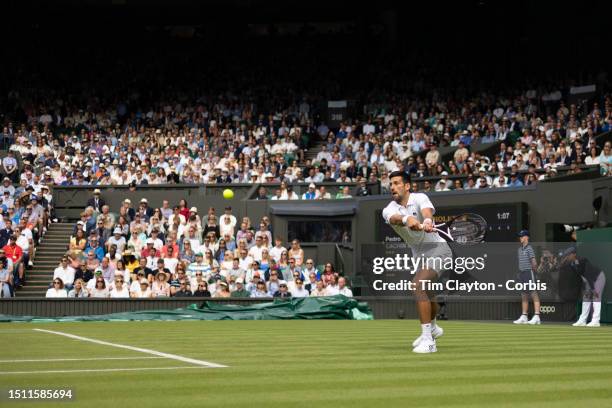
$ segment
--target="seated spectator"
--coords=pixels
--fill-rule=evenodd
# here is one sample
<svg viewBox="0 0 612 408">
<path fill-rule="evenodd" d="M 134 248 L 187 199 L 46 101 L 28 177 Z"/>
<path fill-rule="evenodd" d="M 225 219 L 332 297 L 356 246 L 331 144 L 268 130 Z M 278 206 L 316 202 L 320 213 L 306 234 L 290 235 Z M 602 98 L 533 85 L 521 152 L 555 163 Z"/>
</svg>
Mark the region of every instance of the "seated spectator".
<svg viewBox="0 0 612 408">
<path fill-rule="evenodd" d="M 290 289 L 290 290 L 292 297 L 297 298 L 309 297 L 309 291 L 305 289 L 303 280 L 301 278 L 297 278 L 292 282 L 294 287 Z"/>
<path fill-rule="evenodd" d="M 350 194 L 350 190 L 348 186 L 342 186 L 344 187 L 340 187 L 339 192 L 337 193 L 335 198 L 338 199 L 343 199 L 352 198 L 352 196 Z"/>
<path fill-rule="evenodd" d="M 69 291 L 72 290 L 75 279 L 75 270 L 69 264 L 68 257 L 62 257 L 60 264 L 54 271 L 53 279 L 60 278 L 64 284 L 65 288 Z"/>
<path fill-rule="evenodd" d="M 288 283 L 282 282 L 279 284 L 279 288 L 273 295 L 273 297 L 280 298 L 291 298 L 292 294 L 289 292 L 287 284 Z"/>
<path fill-rule="evenodd" d="M 128 286 L 126 281 L 124 281 L 123 277 L 119 275 L 115 276 L 114 284 L 109 292 L 109 298 L 129 298 L 130 296 Z"/>
<path fill-rule="evenodd" d="M 215 298 L 229 298 L 231 295 L 228 284 L 223 281 L 221 281 L 216 285 L 217 289 L 213 295 L 212 297 Z"/>
<path fill-rule="evenodd" d="M 319 281 L 316 281 L 314 289 L 312 289 L 310 293 L 310 297 L 319 297 L 328 296 L 326 289 L 322 280 L 317 280 Z"/>
<path fill-rule="evenodd" d="M 153 297 L 170 297 L 170 286 L 168 282 L 167 283 L 168 276 L 166 272 L 162 270 L 158 270 L 155 276 L 155 279 L 152 286 Z M 162 268 L 163 266 L 163 260 L 162 262 Z"/>
<path fill-rule="evenodd" d="M 153 298 L 153 293 L 149 287 L 149 283 L 147 279 L 143 278 L 141 280 L 137 282 L 139 286 L 137 290 L 130 291 L 130 297 L 135 298 Z"/>
<path fill-rule="evenodd" d="M 264 281 L 260 280 L 258 280 L 256 284 L 255 290 L 251 291 L 251 297 L 254 298 L 266 298 L 271 297 Z"/>
<path fill-rule="evenodd" d="M 231 297 L 238 298 L 246 298 L 251 297 L 251 293 L 246 289 L 244 284 L 244 280 L 242 277 L 238 277 L 235 282 L 236 282 L 236 288 L 231 293 Z"/>
<path fill-rule="evenodd" d="M 12 283 L 13 275 L 12 268 L 9 264 L 9 259 L 2 253 L 0 256 L 0 296 L 6 298 L 12 297 Z"/>
<path fill-rule="evenodd" d="M 84 251 L 87 244 L 87 241 L 85 237 L 85 233 L 83 229 L 78 228 L 75 235 L 71 237 L 69 245 L 69 250 L 73 252 L 77 256 L 83 251 Z"/>
<path fill-rule="evenodd" d="M 12 262 L 13 266 L 13 287 L 22 287 L 24 283 L 25 277 L 25 268 L 23 264 L 24 260 L 24 254 L 21 247 L 17 243 L 17 237 L 13 234 L 9 239 L 9 243 L 2 248 L 7 258 Z"/>
<path fill-rule="evenodd" d="M 314 183 L 310 183 L 308 187 L 308 191 L 303 194 L 301 198 L 304 200 L 314 200 L 319 198 L 318 195 L 319 194 Z"/>
<path fill-rule="evenodd" d="M 74 281 L 74 286 L 68 293 L 68 297 L 71 298 L 86 298 L 90 296 L 89 292 L 86 288 L 86 286 L 83 280 L 82 279 L 78 279 Z"/>
<path fill-rule="evenodd" d="M 189 288 L 188 284 L 184 277 L 179 280 L 179 287 L 175 292 L 173 296 L 176 297 L 190 297 L 192 296 L 192 292 Z"/>
<path fill-rule="evenodd" d="M 92 282 L 94 282 L 94 286 L 89 291 L 90 297 L 95 298 L 108 298 L 109 295 L 106 283 L 100 272 L 100 275 L 96 275 L 95 279 L 92 279 Z"/>
<path fill-rule="evenodd" d="M 211 297 L 211 294 L 208 289 L 208 285 L 207 282 L 203 281 L 198 281 L 196 286 L 194 287 L 196 288 L 193 294 L 194 297 Z"/>
<path fill-rule="evenodd" d="M 125 249 L 126 245 L 126 241 L 121 227 L 115 227 L 113 232 L 113 236 L 108 239 L 106 243 L 108 252 L 110 250 L 111 246 L 115 245 L 115 250 L 119 253 L 123 253 Z"/>
<path fill-rule="evenodd" d="M 353 297 L 353 294 L 351 289 L 346 286 L 346 281 L 345 277 L 339 277 L 338 280 L 338 293 L 347 297 Z"/>
<path fill-rule="evenodd" d="M 64 285 L 61 279 L 59 278 L 55 278 L 52 283 L 53 287 L 48 289 L 46 293 L 46 298 L 67 298 L 68 294 L 64 287 Z"/>
</svg>

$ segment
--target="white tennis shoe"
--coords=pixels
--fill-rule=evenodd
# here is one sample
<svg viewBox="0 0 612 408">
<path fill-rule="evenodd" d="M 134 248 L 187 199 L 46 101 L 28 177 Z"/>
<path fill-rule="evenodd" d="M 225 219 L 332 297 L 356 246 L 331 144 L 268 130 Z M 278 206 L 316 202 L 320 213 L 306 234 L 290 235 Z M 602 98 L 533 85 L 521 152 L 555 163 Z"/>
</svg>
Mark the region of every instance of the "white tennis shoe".
<svg viewBox="0 0 612 408">
<path fill-rule="evenodd" d="M 529 321 L 526 315 L 521 315 L 521 317 L 513 322 L 515 324 L 527 324 Z"/>
<path fill-rule="evenodd" d="M 528 324 L 534 325 L 538 325 L 542 323 L 541 322 L 539 315 L 537 315 L 537 314 L 533 316 L 531 320 L 528 321 Z"/>
<path fill-rule="evenodd" d="M 415 353 L 424 354 L 429 353 L 433 353 L 437 352 L 437 350 L 436 343 L 434 339 L 423 339 L 415 348 L 414 346 L 413 352 Z"/>
<path fill-rule="evenodd" d="M 433 339 L 437 339 L 443 335 L 444 331 L 440 326 L 436 325 L 434 329 L 432 329 L 432 335 Z M 423 339 L 424 339 L 423 335 L 420 335 L 420 336 L 416 338 L 412 344 L 413 348 L 418 346 Z"/>
</svg>

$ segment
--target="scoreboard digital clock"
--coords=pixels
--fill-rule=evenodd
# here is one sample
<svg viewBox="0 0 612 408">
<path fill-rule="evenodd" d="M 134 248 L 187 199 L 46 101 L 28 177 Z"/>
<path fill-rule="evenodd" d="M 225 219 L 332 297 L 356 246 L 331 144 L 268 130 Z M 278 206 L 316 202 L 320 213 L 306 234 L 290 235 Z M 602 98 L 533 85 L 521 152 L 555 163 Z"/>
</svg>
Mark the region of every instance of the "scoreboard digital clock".
<svg viewBox="0 0 612 408">
<path fill-rule="evenodd" d="M 434 221 L 436 224 L 445 222 L 457 215 L 468 212 L 477 214 L 483 217 L 487 223 L 487 232 L 485 236 L 485 242 L 513 242 L 517 240 L 517 235 L 520 230 L 528 227 L 528 220 L 527 203 L 518 203 L 484 204 L 468 206 L 437 207 L 434 217 Z M 382 210 L 377 211 L 377 241 L 382 242 L 390 242 L 397 241 L 399 237 L 390 226 L 386 224 L 382 218 Z"/>
</svg>

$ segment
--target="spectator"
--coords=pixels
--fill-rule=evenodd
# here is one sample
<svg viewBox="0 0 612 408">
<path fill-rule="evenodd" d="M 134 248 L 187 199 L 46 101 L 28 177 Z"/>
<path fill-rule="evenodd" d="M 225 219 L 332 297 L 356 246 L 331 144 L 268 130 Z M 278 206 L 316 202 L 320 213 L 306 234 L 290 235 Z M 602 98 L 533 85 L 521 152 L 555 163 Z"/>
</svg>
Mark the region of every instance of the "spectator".
<svg viewBox="0 0 612 408">
<path fill-rule="evenodd" d="M 188 285 L 187 281 L 183 278 L 179 280 L 179 286 L 178 290 L 174 293 L 174 297 L 191 297 L 192 293 L 188 286 Z"/>
<path fill-rule="evenodd" d="M 347 297 L 353 297 L 353 295 L 352 290 L 347 287 L 346 284 L 346 279 L 343 277 L 339 277 L 338 280 L 338 293 Z"/>
<path fill-rule="evenodd" d="M 135 298 L 151 298 L 153 297 L 153 293 L 150 288 L 149 286 L 149 282 L 148 280 L 143 278 L 136 282 L 139 286 L 139 288 L 135 290 L 130 292 L 130 297 Z"/>
<path fill-rule="evenodd" d="M 12 272 L 11 265 L 9 265 L 9 260 L 2 251 L 0 255 L 0 296 L 6 298 L 12 297 L 12 282 L 13 276 Z"/>
<path fill-rule="evenodd" d="M 215 298 L 229 298 L 231 295 L 228 284 L 224 281 L 220 281 L 216 286 L 217 286 L 217 290 L 215 292 L 212 297 Z"/>
<path fill-rule="evenodd" d="M 312 289 L 310 293 L 310 297 L 321 297 L 328 296 L 326 289 L 322 280 L 317 280 L 319 281 L 316 281 L 314 289 Z"/>
<path fill-rule="evenodd" d="M 75 270 L 70 266 L 68 262 L 68 258 L 64 256 L 61 260 L 60 264 L 54 271 L 53 279 L 59 278 L 63 282 L 65 287 L 68 291 L 72 290 L 73 284 L 75 280 Z"/>
<path fill-rule="evenodd" d="M 170 297 L 170 286 L 167 281 L 169 275 L 163 270 L 158 269 L 158 271 L 155 276 L 155 279 L 152 286 L 153 297 Z M 160 265 L 163 267 L 163 260 Z"/>
<path fill-rule="evenodd" d="M 46 298 L 66 298 L 68 294 L 64 287 L 64 285 L 61 279 L 56 277 L 53 281 L 52 285 L 53 287 L 48 289 L 46 293 Z"/>
<path fill-rule="evenodd" d="M 289 292 L 287 284 L 288 283 L 282 282 L 279 284 L 279 288 L 273 295 L 273 297 L 278 298 L 291 298 L 291 292 Z"/>
<path fill-rule="evenodd" d="M 339 191 L 336 196 L 336 199 L 343 199 L 352 198 L 352 196 L 350 194 L 349 187 L 347 186 L 342 186 L 344 187 L 340 187 Z"/>
<path fill-rule="evenodd" d="M 82 279 L 78 279 L 74 282 L 74 286 L 68 293 L 68 297 L 71 298 L 86 298 L 90 296 L 89 293 L 86 288 L 85 285 L 84 281 Z"/>
<path fill-rule="evenodd" d="M 302 279 L 301 278 L 297 278 L 294 282 L 294 288 L 292 288 L 290 292 L 291 292 L 292 297 L 297 298 L 309 297 L 309 292 L 304 287 L 304 283 Z"/>
<path fill-rule="evenodd" d="M 127 283 L 121 275 L 117 275 L 119 276 L 115 276 L 114 284 L 109 292 L 109 298 L 129 298 L 130 296 L 128 287 L 126 283 Z"/>
<path fill-rule="evenodd" d="M 236 286 L 235 290 L 231 292 L 231 297 L 236 298 L 246 298 L 251 297 L 251 293 L 245 288 L 244 283 L 244 278 L 240 277 L 236 279 Z"/>
<path fill-rule="evenodd" d="M 211 297 L 211 294 L 208 289 L 208 284 L 204 281 L 200 281 L 202 282 L 199 282 L 196 289 L 193 294 L 194 297 Z"/>
<path fill-rule="evenodd" d="M 93 288 L 89 290 L 90 296 L 90 297 L 95 298 L 108 298 L 109 294 L 106 283 L 104 279 L 100 273 L 93 281 L 95 284 L 94 288 Z"/>
<path fill-rule="evenodd" d="M 256 283 L 256 287 L 254 291 L 251 291 L 251 297 L 254 298 L 265 298 L 270 297 L 270 295 L 266 286 L 265 282 L 261 280 L 260 280 Z"/>
<path fill-rule="evenodd" d="M 102 207 L 106 204 L 104 200 L 100 197 L 101 193 L 102 192 L 98 189 L 94 189 L 93 196 L 92 198 L 88 199 L 87 204 L 88 207 L 92 207 L 93 208 L 95 212 L 100 213 L 102 212 Z"/>
<path fill-rule="evenodd" d="M 13 266 L 13 282 L 14 287 L 22 287 L 25 282 L 25 268 L 23 264 L 24 256 L 22 249 L 17 244 L 17 237 L 13 234 L 9 239 L 9 243 L 2 248 L 7 258 L 12 262 Z"/>
</svg>

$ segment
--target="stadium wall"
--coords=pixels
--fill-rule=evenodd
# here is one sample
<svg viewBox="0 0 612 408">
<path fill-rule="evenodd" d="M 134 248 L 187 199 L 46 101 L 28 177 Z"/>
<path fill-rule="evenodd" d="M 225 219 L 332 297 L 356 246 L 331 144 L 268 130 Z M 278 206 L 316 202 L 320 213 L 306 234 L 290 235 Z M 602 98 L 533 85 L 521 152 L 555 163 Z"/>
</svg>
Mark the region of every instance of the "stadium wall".
<svg viewBox="0 0 612 408">
<path fill-rule="evenodd" d="M 148 310 L 166 310 L 184 307 L 194 304 L 200 304 L 205 301 L 227 304 L 245 305 L 270 301 L 270 299 L 213 299 L 201 298 L 181 299 L 173 298 L 167 299 L 135 300 L 107 299 L 51 299 L 29 298 L 14 298 L 10 299 L 0 299 L 0 314 L 5 315 L 52 317 L 93 315 Z M 521 311 L 520 300 L 512 299 L 502 300 L 498 299 L 454 299 L 447 302 L 447 316 L 453 320 L 514 320 Z M 408 297 L 378 298 L 374 297 L 355 297 L 360 301 L 367 302 L 373 312 L 375 319 L 417 319 L 414 298 Z M 567 322 L 576 319 L 576 304 L 572 302 L 545 302 L 543 306 L 543 319 L 548 321 Z"/>
</svg>

